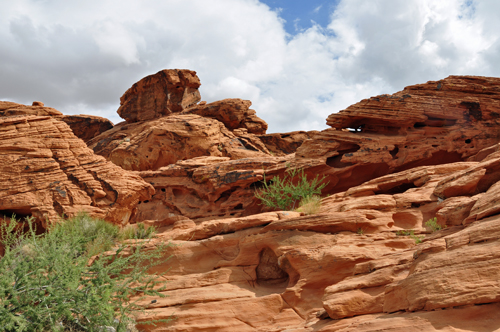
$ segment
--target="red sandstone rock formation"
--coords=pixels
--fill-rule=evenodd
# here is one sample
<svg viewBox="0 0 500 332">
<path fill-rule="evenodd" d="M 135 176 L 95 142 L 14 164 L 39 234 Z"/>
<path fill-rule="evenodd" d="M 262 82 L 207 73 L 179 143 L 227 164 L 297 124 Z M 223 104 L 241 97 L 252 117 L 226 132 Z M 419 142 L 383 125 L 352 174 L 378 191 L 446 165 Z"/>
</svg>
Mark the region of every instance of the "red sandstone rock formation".
<svg viewBox="0 0 500 332">
<path fill-rule="evenodd" d="M 364 100 L 328 117 L 327 122 L 332 128 L 322 131 L 306 142 L 297 151 L 297 157 L 323 160 L 330 169 L 330 190 L 336 192 L 342 191 L 376 177 L 419 166 L 463 161 L 472 156 L 482 149 L 493 145 L 499 141 L 500 133 L 497 128 L 500 124 L 500 78 L 464 76 L 451 76 L 443 80 L 406 87 L 403 91 L 390 95 L 383 95 Z"/>
<path fill-rule="evenodd" d="M 96 153 L 105 157 L 109 160 L 127 170 L 156 170 L 161 167 L 173 164 L 180 160 L 184 160 L 202 156 L 228 157 L 232 159 L 251 158 L 262 158 L 268 156 L 269 152 L 266 148 L 255 136 L 245 135 L 237 136 L 230 131 L 218 120 L 207 118 L 192 114 L 176 114 L 154 120 L 135 123 L 120 123 L 113 128 L 96 137 L 88 142 L 89 147 Z"/>
<path fill-rule="evenodd" d="M 254 331 L 391 331 L 396 325 L 402 329 L 438 331 L 437 324 L 447 324 L 452 328 L 475 332 L 477 323 L 495 329 L 499 319 L 481 320 L 497 310 L 500 297 L 497 286 L 500 264 L 497 247 L 500 243 L 500 216 L 486 214 L 480 220 L 476 212 L 487 200 L 491 214 L 498 210 L 498 203 L 491 200 L 496 194 L 495 184 L 478 187 L 465 195 L 459 188 L 470 187 L 467 183 L 481 183 L 474 174 L 500 160 L 499 156 L 491 155 L 483 162 L 460 162 L 437 166 L 424 166 L 379 178 L 324 199 L 318 215 L 305 216 L 295 212 L 270 212 L 246 217 L 192 221 L 182 220 L 163 227 L 156 241 L 174 240 L 177 245 L 165 254 L 174 256 L 165 267 L 160 267 L 158 271 L 167 271 L 167 298 L 151 303 L 152 297 L 143 300 L 147 315 L 156 314 L 159 319 L 175 314 L 178 319 L 171 324 L 152 328 L 140 325 L 145 331 L 199 331 L 208 329 Z M 425 225 L 426 221 L 451 205 L 458 211 L 470 205 L 472 199 L 474 206 L 458 226 L 453 220 L 441 219 L 440 223 L 449 227 L 433 234 Z M 419 245 L 410 236 L 398 235 L 398 231 L 410 229 L 425 240 Z M 443 186 L 458 191 L 449 191 L 461 196 L 441 196 Z M 498 177 L 500 170 L 489 168 L 487 179 Z M 467 215 L 475 216 L 475 222 L 467 227 Z M 435 314 L 435 309 L 446 309 Z M 145 314 L 139 320 L 148 320 Z"/>
<path fill-rule="evenodd" d="M 312 139 L 313 137 L 319 131 L 294 131 L 296 132 L 280 133 L 275 133 L 262 135 L 258 135 L 258 137 L 265 145 L 270 152 L 276 156 L 283 156 L 289 154 L 295 153 L 305 140 Z"/>
<path fill-rule="evenodd" d="M 69 125 L 75 135 L 76 136 L 86 142 L 93 138 L 110 129 L 113 128 L 113 123 L 109 120 L 105 118 L 97 116 L 87 115 L 65 115 L 59 119 Z"/>
<path fill-rule="evenodd" d="M 45 105 L 41 102 L 35 101 L 32 106 L 29 106 L 12 102 L 4 101 L 0 101 L 0 117 L 4 116 L 23 115 L 53 116 L 61 116 L 64 114 L 53 108 L 43 106 Z"/>
<path fill-rule="evenodd" d="M 151 120 L 177 112 L 179 112 L 197 103 L 201 100 L 200 94 L 198 90 L 200 83 L 199 79 L 194 71 L 173 69 L 175 70 L 163 70 L 153 75 L 150 75 L 142 79 L 129 88 L 120 99 L 120 106 L 117 112 L 124 119 L 129 123 L 138 121 Z"/>
<path fill-rule="evenodd" d="M 47 116 L 13 116 L 0 118 L 0 213 L 6 217 L 14 213 L 19 216 L 31 215 L 44 225 L 47 220 L 56 221 L 60 215 L 71 216 L 82 210 L 91 214 L 121 225 L 127 224 L 138 202 L 149 198 L 153 191 L 152 187 L 135 174 L 125 171 L 92 152 L 83 141 L 76 137 L 66 123 Z"/>
<path fill-rule="evenodd" d="M 248 100 L 236 99 L 223 99 L 225 100 L 217 101 L 212 103 L 194 106 L 182 112 L 181 114 L 196 114 L 202 116 L 216 119 L 223 123 L 227 129 L 232 130 L 240 128 L 246 129 L 249 133 L 256 134 L 265 134 L 268 127 L 267 123 L 255 115 L 257 113 L 253 110 L 249 109 L 252 103 Z"/>
<path fill-rule="evenodd" d="M 31 106 L 5 101 L 0 101 L 0 117 L 4 116 L 25 115 L 52 116 L 67 123 L 73 131 L 76 136 L 84 140 L 85 142 L 107 130 L 111 129 L 113 125 L 111 121 L 105 118 L 89 115 L 64 115 L 56 109 L 44 106 L 43 102 L 35 101 L 32 106 Z"/>
</svg>

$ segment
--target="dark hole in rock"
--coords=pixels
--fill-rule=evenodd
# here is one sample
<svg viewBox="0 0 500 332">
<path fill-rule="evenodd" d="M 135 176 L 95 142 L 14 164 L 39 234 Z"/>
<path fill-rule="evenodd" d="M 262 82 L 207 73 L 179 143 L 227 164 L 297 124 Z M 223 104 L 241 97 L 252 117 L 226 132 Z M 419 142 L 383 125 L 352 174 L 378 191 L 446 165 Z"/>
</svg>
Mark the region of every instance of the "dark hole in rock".
<svg viewBox="0 0 500 332">
<path fill-rule="evenodd" d="M 145 200 L 145 201 L 142 202 L 144 203 L 149 203 L 149 200 Z"/>
<path fill-rule="evenodd" d="M 465 142 L 467 144 L 469 144 L 473 141 L 470 139 L 466 139 Z"/>
<path fill-rule="evenodd" d="M 332 194 L 344 191 L 352 187 L 357 186 L 369 180 L 385 175 L 389 173 L 389 166 L 385 163 L 377 163 L 373 164 L 356 165 L 351 171 L 350 169 L 351 175 L 348 179 L 344 179 L 340 181 L 333 187 L 327 187 L 322 191 L 327 193 Z"/>
<path fill-rule="evenodd" d="M 15 219 L 19 221 L 24 220 L 32 216 L 31 208 L 29 207 L 21 207 L 19 208 L 0 210 L 0 220 L 1 220 L 5 218 L 11 219 L 15 217 Z"/>
<path fill-rule="evenodd" d="M 399 151 L 399 150 L 398 146 L 395 146 L 394 149 L 391 150 L 390 153 L 395 160 L 396 158 L 396 156 Z"/>
<path fill-rule="evenodd" d="M 242 203 L 240 203 L 234 207 L 235 210 L 239 210 L 243 209 L 243 207 Z"/>
<path fill-rule="evenodd" d="M 352 144 L 349 148 L 338 150 L 339 155 L 327 158 L 326 163 L 329 166 L 335 168 L 342 168 L 354 165 L 353 163 L 347 162 L 343 162 L 341 161 L 344 155 L 347 154 L 351 154 L 359 150 L 360 146 L 356 144 Z"/>
<path fill-rule="evenodd" d="M 403 183 L 393 187 L 382 190 L 376 192 L 376 194 L 387 194 L 391 195 L 403 193 L 410 189 L 415 188 L 417 188 L 417 186 L 415 186 L 413 182 L 409 182 L 411 183 Z"/>
<path fill-rule="evenodd" d="M 270 248 L 266 248 L 261 251 L 259 263 L 256 269 L 257 284 L 261 286 L 284 286 L 288 285 L 289 277 L 287 273 L 279 267 L 278 262 L 278 258 Z"/>
<path fill-rule="evenodd" d="M 165 188 L 161 188 L 161 191 L 164 192 L 167 190 Z"/>
<path fill-rule="evenodd" d="M 423 123 L 427 126 L 432 127 L 439 127 L 450 126 L 455 125 L 457 120 L 455 119 L 447 119 L 431 117 L 427 117 L 429 118 Z"/>
<path fill-rule="evenodd" d="M 427 125 L 423 122 L 417 122 L 414 124 L 414 128 L 421 128 L 426 126 Z"/>
<path fill-rule="evenodd" d="M 237 187 L 236 187 L 229 190 L 223 192 L 215 202 L 218 203 L 222 203 L 228 200 L 231 195 L 232 194 L 239 188 Z"/>
</svg>

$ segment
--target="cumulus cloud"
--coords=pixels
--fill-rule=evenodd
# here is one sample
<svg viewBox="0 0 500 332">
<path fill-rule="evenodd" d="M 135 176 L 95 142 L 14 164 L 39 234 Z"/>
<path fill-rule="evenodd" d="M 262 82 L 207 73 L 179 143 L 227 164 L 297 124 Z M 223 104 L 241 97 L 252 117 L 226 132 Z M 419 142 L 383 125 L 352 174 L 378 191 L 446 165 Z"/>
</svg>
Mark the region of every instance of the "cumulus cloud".
<svg viewBox="0 0 500 332">
<path fill-rule="evenodd" d="M 17 0 L 0 2 L 0 36 L 4 46 L 0 50 L 0 99 L 28 103 L 39 100 L 68 114 L 83 113 L 104 116 L 116 123 L 122 120 L 116 114 L 121 94 L 140 78 L 166 68 L 185 68 L 196 70 L 202 82 L 201 93 L 204 100 L 213 101 L 225 98 L 239 98 L 250 99 L 257 114 L 269 123 L 270 132 L 324 129 L 326 117 L 364 98 L 383 93 L 394 93 L 407 85 L 440 79 L 452 74 L 499 76 L 500 44 L 498 38 L 500 5 L 496 1 L 428 0 L 342 0 L 335 6 L 311 6 L 311 10 L 331 10 L 329 24 L 324 26 L 316 24 L 293 35 L 287 34 L 279 12 L 256 0 L 88 0 L 84 2 L 61 0 Z"/>
</svg>

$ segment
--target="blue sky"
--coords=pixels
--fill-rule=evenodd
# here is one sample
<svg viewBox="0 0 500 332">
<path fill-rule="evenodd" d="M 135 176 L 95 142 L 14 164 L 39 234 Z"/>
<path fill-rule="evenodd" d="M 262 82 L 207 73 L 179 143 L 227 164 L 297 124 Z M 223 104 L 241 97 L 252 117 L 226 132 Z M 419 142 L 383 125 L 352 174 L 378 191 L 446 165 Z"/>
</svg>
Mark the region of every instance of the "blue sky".
<svg viewBox="0 0 500 332">
<path fill-rule="evenodd" d="M 312 21 L 325 28 L 330 22 L 330 17 L 339 1 L 337 0 L 328 1 L 322 0 L 260 0 L 274 10 L 279 11 L 279 16 L 286 21 L 284 25 L 285 29 L 289 34 L 294 35 L 299 32 L 309 28 L 313 25 Z"/>
<path fill-rule="evenodd" d="M 115 123 L 122 121 L 116 113 L 121 95 L 134 83 L 143 77 L 167 68 L 186 68 L 196 71 L 202 83 L 200 90 L 203 100 L 210 102 L 227 98 L 240 98 L 252 101 L 252 107 L 269 125 L 269 132 L 325 129 L 327 116 L 371 96 L 398 92 L 406 86 L 444 78 L 450 75 L 469 75 L 500 76 L 500 2 L 496 0 L 303 0 L 93 0 L 79 1 L 57 0 L 0 1 L 0 41 L 0 99 L 29 104 L 37 100 L 66 114 L 91 114 L 109 118 Z"/>
</svg>

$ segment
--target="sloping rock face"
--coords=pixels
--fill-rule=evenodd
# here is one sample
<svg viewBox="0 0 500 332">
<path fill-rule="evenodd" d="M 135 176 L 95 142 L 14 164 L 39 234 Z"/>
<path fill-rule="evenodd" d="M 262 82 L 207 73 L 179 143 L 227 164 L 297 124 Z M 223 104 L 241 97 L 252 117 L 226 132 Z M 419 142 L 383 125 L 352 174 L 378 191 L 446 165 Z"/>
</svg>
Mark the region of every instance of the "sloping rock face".
<svg viewBox="0 0 500 332">
<path fill-rule="evenodd" d="M 130 123 L 139 121 L 152 120 L 160 117 L 169 115 L 175 112 L 179 112 L 197 103 L 201 100 L 200 94 L 198 90 L 200 83 L 195 71 L 174 69 L 172 70 L 163 70 L 153 75 L 150 75 L 142 79 L 129 88 L 120 99 L 120 106 L 117 112 L 124 119 Z"/>
<path fill-rule="evenodd" d="M 120 123 L 113 128 L 96 137 L 88 142 L 89 147 L 96 153 L 103 156 L 124 169 L 137 171 L 156 170 L 164 166 L 174 164 L 178 161 L 203 156 L 228 157 L 232 159 L 253 158 L 262 158 L 268 156 L 269 152 L 266 148 L 255 136 L 239 132 L 241 136 L 237 136 L 226 128 L 223 123 L 211 118 L 207 118 L 192 114 L 176 114 L 154 120 L 134 123 Z"/>
<path fill-rule="evenodd" d="M 343 192 L 324 198 L 318 214 L 306 216 L 295 211 L 269 212 L 249 216 L 207 220 L 178 219 L 169 225 L 164 225 L 155 241 L 170 241 L 174 244 L 165 255 L 173 257 L 165 266 L 157 268 L 156 272 L 166 272 L 168 298 L 145 298 L 142 303 L 147 309 L 138 319 L 145 322 L 154 314 L 158 318 L 178 317 L 173 323 L 155 326 L 139 325 L 144 331 L 390 331 L 398 330 L 421 331 L 494 331 L 498 329 L 500 318 L 496 313 L 500 308 L 499 275 L 500 218 L 496 191 L 500 169 L 493 167 L 500 161 L 500 155 L 492 153 L 481 161 L 458 162 L 437 166 L 423 166 L 378 178 Z M 434 232 L 425 222 L 443 210 L 448 211 L 437 220 L 444 230 Z"/>
<path fill-rule="evenodd" d="M 305 141 L 312 138 L 319 131 L 293 131 L 295 132 L 281 133 L 274 133 L 270 134 L 258 135 L 258 137 L 272 154 L 276 156 L 282 156 L 294 153 L 303 143 Z"/>
<path fill-rule="evenodd" d="M 155 190 L 137 175 L 124 170 L 96 155 L 86 146 L 84 142 L 75 136 L 67 124 L 52 117 L 44 116 L 14 116 L 0 118 L 0 214 L 8 217 L 14 214 L 21 217 L 33 215 L 44 226 L 47 220 L 57 221 L 62 214 L 70 217 L 81 211 L 86 211 L 93 215 L 121 225 L 127 224 L 138 202 L 149 198 Z"/>
<path fill-rule="evenodd" d="M 0 101 L 0 117 L 4 116 L 25 115 L 51 116 L 61 116 L 64 114 L 53 108 L 43 106 L 45 105 L 41 102 L 35 101 L 32 106 L 29 106 L 12 102 L 4 101 Z"/>
<path fill-rule="evenodd" d="M 76 136 L 86 142 L 104 132 L 113 128 L 113 123 L 109 120 L 105 118 L 97 116 L 87 115 L 65 115 L 59 119 L 69 125 L 75 135 Z"/>
<path fill-rule="evenodd" d="M 52 116 L 67 123 L 73 131 L 76 136 L 82 139 L 86 142 L 92 138 L 113 127 L 113 123 L 108 119 L 96 116 L 88 115 L 66 115 L 53 108 L 45 107 L 43 103 L 38 101 L 33 102 L 32 106 L 25 105 L 6 101 L 0 101 L 0 117 L 7 116 L 35 115 L 40 116 Z"/>
<path fill-rule="evenodd" d="M 244 128 L 250 133 L 259 135 L 260 134 L 265 134 L 268 127 L 267 123 L 263 120 L 256 116 L 255 110 L 248 109 L 252 104 L 249 100 L 235 99 L 223 99 L 225 100 L 217 101 L 212 103 L 194 106 L 182 112 L 182 114 L 193 114 L 216 119 L 223 123 L 227 129 L 232 130 L 240 128 Z"/>
<path fill-rule="evenodd" d="M 497 143 L 499 139 L 500 109 L 500 78 L 494 78 L 467 76 L 451 76 L 443 80 L 406 87 L 403 91 L 390 95 L 383 95 L 364 100 L 328 117 L 327 122 L 332 128 L 320 132 L 311 140 L 306 141 L 297 151 L 297 157 L 321 159 L 330 169 L 330 191 L 339 192 L 379 176 L 423 165 L 438 165 L 444 163 L 463 161 L 477 153 L 482 149 Z"/>
</svg>

